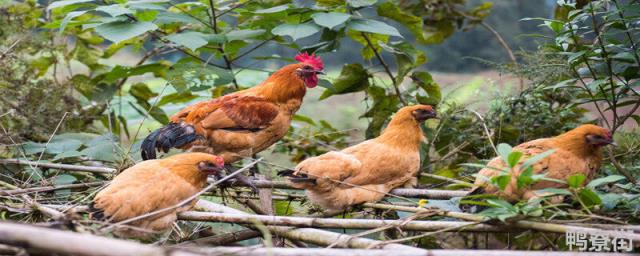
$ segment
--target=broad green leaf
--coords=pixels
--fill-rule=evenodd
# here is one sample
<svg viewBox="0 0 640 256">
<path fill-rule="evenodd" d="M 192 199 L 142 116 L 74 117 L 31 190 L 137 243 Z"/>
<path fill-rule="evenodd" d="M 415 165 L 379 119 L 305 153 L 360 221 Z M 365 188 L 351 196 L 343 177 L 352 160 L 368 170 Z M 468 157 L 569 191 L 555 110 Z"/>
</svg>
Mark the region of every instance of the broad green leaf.
<svg viewBox="0 0 640 256">
<path fill-rule="evenodd" d="M 619 194 L 611 193 L 606 193 L 608 194 L 603 194 L 599 195 L 600 198 L 603 206 L 605 209 L 610 210 L 616 207 L 619 203 L 624 201 L 626 200 L 625 196 Z"/>
<path fill-rule="evenodd" d="M 325 90 L 321 96 L 320 95 L 320 100 L 324 99 L 332 95 L 337 94 L 342 94 L 354 92 L 364 90 L 369 86 L 369 75 L 368 73 L 361 64 L 353 63 L 355 64 L 350 64 L 344 65 L 339 77 L 333 81 L 333 88 Z"/>
<path fill-rule="evenodd" d="M 508 164 L 509 162 L 509 156 L 513 150 L 513 148 L 509 145 L 505 143 L 500 143 L 497 147 L 497 149 L 498 153 L 504 162 L 504 163 Z"/>
<path fill-rule="evenodd" d="M 289 4 L 283 4 L 285 5 L 281 5 L 273 7 L 266 9 L 262 9 L 254 11 L 254 13 L 260 14 L 264 14 L 275 13 L 281 12 L 286 10 L 289 9 Z"/>
<path fill-rule="evenodd" d="M 157 93 L 152 92 L 150 88 L 144 83 L 137 83 L 133 85 L 132 85 L 130 89 L 129 88 L 129 93 L 134 97 L 138 99 L 147 100 L 148 100 L 158 95 Z"/>
<path fill-rule="evenodd" d="M 191 50 L 191 51 L 195 51 L 199 48 L 208 44 L 208 41 L 204 39 L 203 33 L 190 31 L 188 32 L 184 32 L 177 34 L 172 34 L 166 37 L 165 38 L 172 42 L 185 47 Z"/>
<path fill-rule="evenodd" d="M 100 6 L 94 9 L 97 11 L 100 11 L 108 14 L 113 17 L 119 16 L 125 14 L 133 14 L 133 11 L 121 5 L 117 4 L 113 4 L 113 5 L 104 6 Z"/>
<path fill-rule="evenodd" d="M 70 150 L 72 151 L 66 151 L 62 153 L 55 155 L 55 156 L 52 160 L 54 161 L 62 159 L 69 158 L 80 157 L 84 155 L 80 152 L 75 150 Z"/>
<path fill-rule="evenodd" d="M 229 70 L 211 66 L 204 66 L 200 63 L 188 62 L 179 62 L 174 64 L 171 69 L 167 71 L 167 77 L 171 78 L 170 83 L 177 91 L 181 93 L 187 90 L 196 91 L 205 90 L 215 86 L 229 84 L 233 79 L 233 74 L 228 71 Z"/>
<path fill-rule="evenodd" d="M 520 169 L 525 169 L 533 165 L 543 159 L 549 156 L 555 152 L 555 149 L 551 149 L 544 152 L 530 157 L 526 159 L 520 167 Z"/>
<path fill-rule="evenodd" d="M 154 24 L 150 22 L 140 22 L 118 21 L 113 21 L 115 22 L 104 23 L 95 27 L 95 31 L 100 35 L 105 38 L 115 43 L 141 35 L 149 31 L 157 30 L 155 29 L 159 28 Z"/>
<path fill-rule="evenodd" d="M 569 176 L 567 179 L 567 184 L 572 188 L 578 188 L 582 186 L 586 178 L 585 175 L 581 174 L 576 174 Z"/>
<path fill-rule="evenodd" d="M 231 32 L 225 34 L 226 38 L 228 41 L 239 40 L 243 40 L 251 38 L 262 35 L 267 31 L 263 29 L 254 29 L 256 30 L 250 29 L 245 29 L 243 30 L 237 30 L 229 31 Z"/>
<path fill-rule="evenodd" d="M 47 8 L 47 10 L 49 10 L 74 4 L 91 2 L 95 0 L 63 0 L 61 1 L 55 1 L 50 4 Z"/>
<path fill-rule="evenodd" d="M 77 179 L 77 178 L 71 175 L 67 174 L 59 174 L 61 175 L 56 175 L 53 180 L 53 183 L 56 185 L 65 185 L 74 183 Z"/>
<path fill-rule="evenodd" d="M 369 19 L 364 19 L 360 18 L 358 19 L 351 19 L 348 23 L 348 28 L 352 30 L 363 32 L 373 33 L 393 36 L 397 36 L 403 38 L 397 29 L 383 22 L 375 20 Z"/>
<path fill-rule="evenodd" d="M 62 21 L 59 28 L 60 28 L 59 32 L 62 33 L 65 29 L 68 23 L 76 17 L 80 16 L 86 13 L 88 11 L 84 10 L 86 11 L 73 11 L 68 13 Z"/>
<path fill-rule="evenodd" d="M 319 25 L 327 28 L 332 29 L 341 25 L 345 23 L 351 16 L 350 14 L 335 12 L 331 12 L 327 13 L 319 12 L 321 13 L 316 13 L 312 15 L 312 17 L 315 23 Z"/>
<path fill-rule="evenodd" d="M 590 207 L 595 205 L 599 205 L 603 202 L 602 201 L 598 195 L 593 191 L 590 189 L 586 188 L 581 190 L 578 194 L 578 195 L 584 204 L 588 207 Z"/>
<path fill-rule="evenodd" d="M 553 188 L 547 188 L 543 189 L 534 191 L 538 194 L 543 196 L 558 195 L 572 195 L 572 194 L 569 190 L 565 189 Z"/>
<path fill-rule="evenodd" d="M 511 168 L 515 167 L 523 155 L 523 153 L 518 151 L 512 151 L 508 156 L 508 164 Z"/>
<path fill-rule="evenodd" d="M 166 12 L 162 12 L 161 14 L 157 15 L 155 21 L 154 19 L 154 23 L 159 24 L 178 23 L 193 24 L 197 24 L 198 20 L 188 15 L 182 13 Z"/>
<path fill-rule="evenodd" d="M 604 177 L 596 179 L 595 179 L 588 183 L 587 187 L 593 189 L 594 189 L 599 186 L 606 184 L 613 183 L 626 179 L 624 176 L 618 175 L 612 175 Z"/>
<path fill-rule="evenodd" d="M 433 79 L 430 73 L 423 71 L 417 71 L 419 72 L 414 72 L 411 76 L 413 83 L 423 90 L 428 96 L 421 96 L 419 92 L 416 96 L 417 101 L 422 104 L 426 104 L 435 106 L 439 104 L 442 99 L 441 91 L 440 87 Z"/>
<path fill-rule="evenodd" d="M 157 104 L 157 106 L 162 106 L 170 103 L 174 104 L 183 103 L 189 102 L 197 98 L 198 98 L 198 96 L 191 93 L 191 92 L 186 91 L 180 93 L 178 92 L 170 94 L 163 96 Z"/>
<path fill-rule="evenodd" d="M 295 41 L 301 38 L 307 37 L 312 35 L 320 31 L 320 29 L 317 25 L 310 23 L 304 23 L 302 24 L 283 24 L 276 26 L 278 27 L 273 28 L 271 32 L 275 35 L 282 36 L 289 36 Z"/>
<path fill-rule="evenodd" d="M 510 183 L 511 179 L 511 175 L 497 175 L 499 176 L 494 176 L 489 180 L 491 180 L 493 184 L 497 185 L 501 191 L 504 191 L 507 185 Z"/>
<path fill-rule="evenodd" d="M 520 189 L 531 184 L 532 184 L 533 180 L 532 176 L 533 174 L 533 168 L 529 167 L 531 168 L 524 169 L 526 170 L 519 174 L 516 180 L 517 188 Z M 519 152 L 514 152 L 511 154 L 517 153 Z"/>
<path fill-rule="evenodd" d="M 422 18 L 403 11 L 397 5 L 390 1 L 380 4 L 377 8 L 377 12 L 379 16 L 386 17 L 396 21 L 405 26 L 416 37 L 419 42 L 424 42 L 423 27 L 423 22 Z"/>
<path fill-rule="evenodd" d="M 355 8 L 365 7 L 373 5 L 378 1 L 376 0 L 347 0 L 347 3 L 351 6 Z"/>
<path fill-rule="evenodd" d="M 487 199 L 487 202 L 491 205 L 497 207 L 499 207 L 511 210 L 515 210 L 515 207 L 510 204 L 509 202 L 499 199 Z"/>
</svg>

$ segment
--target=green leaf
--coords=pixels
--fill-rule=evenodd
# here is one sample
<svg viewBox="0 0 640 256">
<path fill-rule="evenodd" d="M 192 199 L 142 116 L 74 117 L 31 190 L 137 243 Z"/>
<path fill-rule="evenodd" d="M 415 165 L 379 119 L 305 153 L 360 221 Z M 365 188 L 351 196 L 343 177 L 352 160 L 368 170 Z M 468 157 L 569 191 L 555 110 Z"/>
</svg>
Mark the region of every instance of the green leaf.
<svg viewBox="0 0 640 256">
<path fill-rule="evenodd" d="M 73 11 L 68 13 L 62 21 L 59 28 L 61 30 L 58 32 L 62 33 L 65 29 L 68 23 L 76 17 L 80 16 L 86 13 L 88 11 L 84 10 L 86 11 Z"/>
<path fill-rule="evenodd" d="M 206 90 L 214 86 L 223 85 L 231 83 L 233 79 L 233 74 L 228 71 L 229 70 L 211 66 L 204 66 L 200 63 L 188 62 L 179 62 L 174 64 L 168 72 L 167 70 L 167 77 L 171 78 L 170 83 L 177 91 L 182 93 L 188 89 L 194 91 Z"/>
<path fill-rule="evenodd" d="M 373 5 L 378 1 L 376 0 L 347 0 L 347 3 L 351 6 L 355 8 L 365 7 Z"/>
<path fill-rule="evenodd" d="M 140 22 L 118 21 L 106 23 L 99 25 L 95 28 L 96 33 L 109 40 L 115 43 L 141 35 L 149 31 L 157 30 L 155 29 L 159 28 L 154 24 L 150 22 Z"/>
<path fill-rule="evenodd" d="M 533 168 L 531 167 L 526 169 L 525 170 L 525 171 L 519 174 L 516 180 L 517 188 L 520 189 L 533 183 L 533 177 L 532 179 L 533 172 Z M 516 153 L 518 152 L 514 152 L 512 154 Z"/>
<path fill-rule="evenodd" d="M 348 21 L 351 16 L 351 15 L 344 13 L 334 12 L 324 13 L 320 12 L 322 13 L 316 13 L 312 15 L 312 17 L 315 23 L 319 25 L 327 28 L 332 29 L 341 25 Z"/>
<path fill-rule="evenodd" d="M 398 22 L 406 27 L 416 37 L 419 42 L 423 42 L 425 41 L 423 33 L 423 22 L 422 18 L 403 11 L 394 3 L 389 1 L 381 4 L 377 7 L 377 12 L 379 16 L 386 17 Z"/>
<path fill-rule="evenodd" d="M 61 175 L 56 175 L 53 180 L 53 183 L 56 185 L 65 185 L 74 183 L 77 179 L 77 178 L 71 175 L 67 174 L 59 174 Z"/>
<path fill-rule="evenodd" d="M 348 29 L 363 32 L 373 33 L 393 36 L 397 36 L 403 38 L 397 29 L 385 23 L 376 20 L 368 19 L 364 19 L 358 18 L 360 19 L 351 19 L 348 23 Z"/>
<path fill-rule="evenodd" d="M 536 190 L 536 194 L 540 194 L 544 196 L 559 195 L 572 195 L 572 194 L 569 190 L 565 189 L 553 188 L 544 188 L 546 189 Z"/>
<path fill-rule="evenodd" d="M 549 156 L 555 152 L 555 149 L 551 149 L 539 154 L 532 156 L 528 158 L 523 163 L 520 167 L 521 170 L 524 169 L 528 168 L 534 164 L 545 158 Z"/>
<path fill-rule="evenodd" d="M 580 191 L 578 195 L 584 204 L 588 207 L 590 207 L 595 205 L 599 205 L 603 202 L 602 201 L 598 195 L 593 191 L 591 189 L 585 188 Z"/>
<path fill-rule="evenodd" d="M 170 94 L 163 96 L 157 104 L 158 107 L 161 106 L 171 103 L 174 104 L 184 103 L 189 102 L 197 98 L 198 98 L 198 96 L 191 93 L 191 92 L 186 91 L 184 92 L 178 92 Z"/>
<path fill-rule="evenodd" d="M 504 191 L 511 180 L 511 175 L 499 175 L 491 178 L 492 183 L 496 184 L 502 192 L 503 191 Z"/>
<path fill-rule="evenodd" d="M 61 159 L 70 158 L 80 157 L 84 155 L 80 152 L 75 150 L 70 150 L 72 151 L 66 151 L 56 155 L 55 156 L 55 157 L 51 160 L 56 161 Z"/>
<path fill-rule="evenodd" d="M 251 38 L 262 35 L 267 31 L 263 29 L 245 29 L 243 30 L 237 30 L 229 31 L 231 32 L 225 34 L 226 38 L 228 41 L 239 40 L 243 40 Z"/>
<path fill-rule="evenodd" d="M 97 11 L 100 11 L 108 14 L 113 17 L 119 16 L 125 14 L 133 14 L 133 11 L 118 4 L 114 4 L 112 5 L 104 6 L 100 6 L 94 9 Z"/>
<path fill-rule="evenodd" d="M 586 178 L 586 176 L 582 174 L 576 174 L 569 176 L 567 179 L 567 184 L 572 188 L 578 188 L 582 186 Z"/>
<path fill-rule="evenodd" d="M 333 88 L 325 90 L 321 96 L 320 95 L 320 100 L 324 99 L 332 95 L 338 94 L 342 94 L 360 91 L 365 90 L 369 85 L 369 75 L 362 65 L 357 63 L 350 64 L 344 65 L 339 77 L 333 81 Z"/>
<path fill-rule="evenodd" d="M 434 81 L 430 73 L 422 71 L 414 72 L 411 76 L 412 81 L 415 85 L 423 90 L 427 95 L 427 96 L 416 95 L 416 98 L 419 103 L 424 104 L 431 105 L 435 106 L 439 104 L 442 99 L 441 90 L 440 86 Z"/>
<path fill-rule="evenodd" d="M 594 189 L 599 186 L 606 184 L 613 183 L 626 179 L 624 176 L 618 175 L 611 175 L 604 177 L 592 180 L 592 181 L 588 183 L 587 187 L 593 189 Z"/>
<path fill-rule="evenodd" d="M 487 204 L 488 202 L 491 206 L 504 208 L 510 210 L 515 210 L 515 207 L 508 202 L 500 199 L 487 199 Z"/>
<path fill-rule="evenodd" d="M 523 155 L 523 153 L 518 151 L 512 151 L 508 156 L 508 164 L 511 168 L 515 167 Z"/>
<path fill-rule="evenodd" d="M 283 4 L 285 5 L 281 5 L 273 7 L 266 9 L 260 9 L 253 12 L 259 14 L 263 14 L 276 13 L 281 12 L 286 10 L 289 9 L 289 4 Z"/>
<path fill-rule="evenodd" d="M 204 39 L 203 33 L 190 31 L 188 32 L 184 32 L 177 34 L 172 34 L 166 37 L 165 38 L 172 42 L 185 47 L 191 50 L 191 51 L 195 51 L 199 48 L 208 44 L 208 41 Z"/>
<path fill-rule="evenodd" d="M 193 24 L 198 23 L 198 20 L 188 15 L 181 13 L 168 12 L 164 12 L 156 16 L 155 23 L 160 24 L 178 23 Z"/>
<path fill-rule="evenodd" d="M 276 26 L 278 27 L 273 28 L 271 32 L 275 35 L 282 36 L 289 36 L 295 41 L 301 38 L 307 37 L 312 35 L 320 31 L 320 28 L 314 24 L 310 23 L 304 23 L 302 24 L 283 24 Z"/>
<path fill-rule="evenodd" d="M 497 147 L 497 149 L 498 153 L 504 162 L 504 163 L 508 164 L 509 162 L 509 156 L 513 150 L 513 148 L 509 145 L 505 143 L 500 143 Z"/>
<path fill-rule="evenodd" d="M 47 10 L 49 10 L 74 4 L 91 2 L 95 0 L 64 0 L 62 1 L 55 1 L 50 4 L 47 8 Z"/>
</svg>

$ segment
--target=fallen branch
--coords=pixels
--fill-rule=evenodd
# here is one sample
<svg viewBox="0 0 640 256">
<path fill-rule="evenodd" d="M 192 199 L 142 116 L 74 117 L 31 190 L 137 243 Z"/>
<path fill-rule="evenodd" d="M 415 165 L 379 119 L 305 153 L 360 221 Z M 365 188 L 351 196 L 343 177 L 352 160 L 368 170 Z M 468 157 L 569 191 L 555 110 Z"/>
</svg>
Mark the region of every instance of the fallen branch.
<svg viewBox="0 0 640 256">
<path fill-rule="evenodd" d="M 22 224 L 0 222 L 0 243 L 6 244 L 32 251 L 48 254 L 59 254 L 97 256 L 154 255 L 177 256 L 212 255 L 229 255 L 240 256 L 261 255 L 284 256 L 302 255 L 309 256 L 386 256 L 390 255 L 399 256 L 476 256 L 484 255 L 491 256 L 548 256 L 549 252 L 545 251 L 464 250 L 402 250 L 398 249 L 390 250 L 337 249 L 317 248 L 274 248 L 252 247 L 205 247 L 201 248 L 189 247 L 164 247 L 140 244 L 135 242 L 91 235 L 50 229 Z M 552 252 L 557 256 L 578 255 L 578 252 Z M 580 253 L 579 255 L 593 256 L 610 255 L 602 253 Z"/>
<path fill-rule="evenodd" d="M 422 198 L 437 199 L 450 199 L 456 197 L 462 197 L 467 195 L 468 191 L 444 190 L 418 189 L 412 189 L 398 188 L 393 190 L 389 193 L 397 196 L 410 197 Z M 261 188 L 293 189 L 296 189 L 287 184 L 285 181 L 254 180 L 253 182 L 256 187 Z"/>
<path fill-rule="evenodd" d="M 41 163 L 34 161 L 23 160 L 17 159 L 0 159 L 0 164 L 4 164 L 25 165 L 42 167 L 49 168 L 65 170 L 74 171 L 84 172 L 103 173 L 116 173 L 116 169 L 105 167 L 87 166 L 73 165 L 65 164 L 45 163 Z"/>
<path fill-rule="evenodd" d="M 517 220 L 519 221 L 508 222 L 505 224 L 524 229 L 529 229 L 547 232 L 561 233 L 565 234 L 569 232 L 576 233 L 584 233 L 592 235 L 604 235 L 608 237 L 619 237 L 633 240 L 635 242 L 640 242 L 640 234 L 630 233 L 613 230 L 609 230 L 558 224 L 524 220 Z M 489 218 L 477 215 L 467 213 L 446 211 L 422 208 L 390 205 L 386 204 L 366 203 L 362 206 L 379 209 L 394 210 L 409 212 L 423 213 L 437 213 L 438 215 L 460 219 L 475 222 L 486 222 L 490 220 Z M 621 225 L 620 228 L 624 229 L 625 226 Z"/>
<path fill-rule="evenodd" d="M 74 184 L 70 184 L 53 186 L 49 186 L 39 187 L 20 189 L 4 190 L 0 190 L 0 195 L 5 196 L 23 194 L 28 193 L 45 192 L 59 190 L 63 189 L 86 188 L 104 185 L 107 182 L 90 182 L 88 183 Z"/>
<path fill-rule="evenodd" d="M 335 243 L 337 247 L 348 248 L 365 248 L 377 244 L 378 241 L 365 238 L 354 237 L 349 235 L 336 233 L 323 230 L 308 228 L 297 228 L 282 226 L 267 226 L 270 232 L 291 240 L 295 240 L 326 246 Z M 204 200 L 199 200 L 196 207 L 207 211 L 227 213 L 247 216 L 251 216 L 245 212 L 208 201 Z M 426 252 L 426 250 L 400 244 L 388 244 L 379 249 L 407 250 L 413 252 L 414 255 Z"/>
<path fill-rule="evenodd" d="M 58 253 L 72 255 L 111 255 L 116 256 L 123 255 L 198 255 L 185 252 L 183 253 L 174 252 L 173 249 L 164 249 L 159 247 L 144 245 L 133 242 L 113 239 L 86 234 L 55 230 L 27 225 L 10 223 L 4 222 L 0 222 L 0 243 L 12 245 L 30 250 L 36 249 L 45 251 L 48 253 Z"/>
<path fill-rule="evenodd" d="M 180 213 L 178 216 L 180 220 L 222 222 L 241 224 L 252 224 L 257 221 L 265 225 L 323 228 L 369 229 L 390 225 L 396 226 L 402 230 L 413 231 L 436 231 L 447 228 L 454 228 L 449 231 L 498 232 L 506 232 L 510 230 L 504 228 L 490 225 L 480 224 L 475 226 L 465 227 L 473 222 L 445 221 L 415 221 L 393 220 L 363 219 L 333 219 L 315 218 L 253 215 L 226 213 L 198 212 L 191 211 Z"/>
</svg>

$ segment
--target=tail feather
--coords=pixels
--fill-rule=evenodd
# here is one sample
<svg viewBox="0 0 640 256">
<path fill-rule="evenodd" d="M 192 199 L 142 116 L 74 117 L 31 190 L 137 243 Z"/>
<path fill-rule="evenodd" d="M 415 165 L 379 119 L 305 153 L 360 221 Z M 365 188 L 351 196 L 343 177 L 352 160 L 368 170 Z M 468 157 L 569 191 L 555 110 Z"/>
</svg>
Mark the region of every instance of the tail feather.
<svg viewBox="0 0 640 256">
<path fill-rule="evenodd" d="M 89 211 L 88 209 L 89 214 L 89 218 L 95 220 L 101 221 L 105 221 L 106 220 L 106 216 L 104 214 L 103 210 L 96 208 L 93 202 L 91 202 L 91 203 L 89 206 Z"/>
<path fill-rule="evenodd" d="M 146 137 L 141 146 L 141 155 L 143 160 L 154 159 L 156 158 L 156 150 L 160 151 L 167 152 L 172 148 L 178 148 L 186 145 L 194 141 L 200 137 L 195 133 L 195 129 L 191 125 L 184 126 L 177 123 L 171 123 L 153 132 Z"/>
<path fill-rule="evenodd" d="M 488 207 L 485 206 L 476 204 L 464 203 L 460 203 L 459 207 L 463 212 L 472 213 L 476 213 L 482 211 Z M 485 190 L 483 186 L 478 186 L 469 192 L 465 197 L 475 196 L 485 194 Z M 464 201 L 471 202 L 479 202 L 483 200 L 476 198 L 471 197 L 473 198 L 466 198 L 468 199 L 463 198 Z"/>
</svg>

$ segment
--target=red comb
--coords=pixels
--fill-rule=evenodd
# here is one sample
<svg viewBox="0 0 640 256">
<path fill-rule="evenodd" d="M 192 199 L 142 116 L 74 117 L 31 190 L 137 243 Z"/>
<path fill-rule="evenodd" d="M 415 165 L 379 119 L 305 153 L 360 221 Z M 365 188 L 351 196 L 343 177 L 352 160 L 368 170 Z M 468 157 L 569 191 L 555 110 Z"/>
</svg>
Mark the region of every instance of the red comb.
<svg viewBox="0 0 640 256">
<path fill-rule="evenodd" d="M 299 61 L 299 62 L 308 64 L 312 66 L 317 70 L 323 70 L 324 66 L 323 62 L 320 57 L 315 55 L 316 54 L 309 55 L 308 53 L 304 52 L 295 56 L 295 60 Z"/>
</svg>

